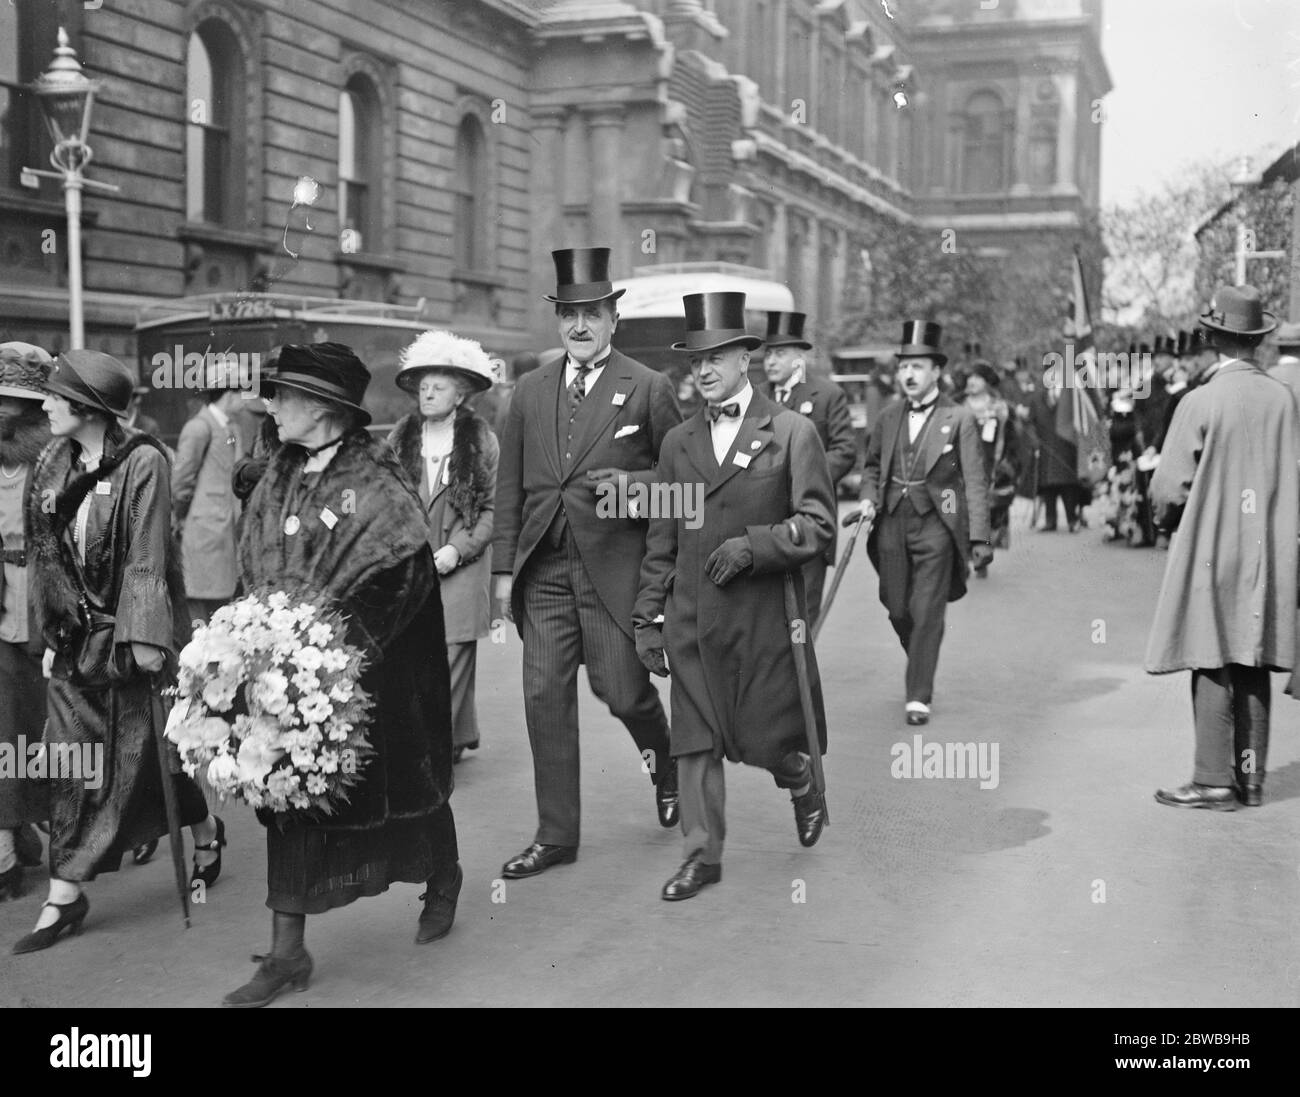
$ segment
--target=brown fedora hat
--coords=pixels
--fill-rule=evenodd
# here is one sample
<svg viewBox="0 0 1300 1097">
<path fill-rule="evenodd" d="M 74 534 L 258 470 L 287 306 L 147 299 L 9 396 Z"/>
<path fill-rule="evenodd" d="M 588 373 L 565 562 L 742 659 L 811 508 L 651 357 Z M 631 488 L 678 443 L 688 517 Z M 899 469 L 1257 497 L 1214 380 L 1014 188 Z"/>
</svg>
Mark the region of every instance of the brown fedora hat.
<svg viewBox="0 0 1300 1097">
<path fill-rule="evenodd" d="M 1238 335 L 1251 336 L 1268 334 L 1277 327 L 1277 317 L 1263 309 L 1261 295 L 1255 287 L 1248 285 L 1235 286 L 1222 286 L 1217 290 L 1208 310 L 1199 317 L 1200 324 L 1209 329 Z"/>
</svg>

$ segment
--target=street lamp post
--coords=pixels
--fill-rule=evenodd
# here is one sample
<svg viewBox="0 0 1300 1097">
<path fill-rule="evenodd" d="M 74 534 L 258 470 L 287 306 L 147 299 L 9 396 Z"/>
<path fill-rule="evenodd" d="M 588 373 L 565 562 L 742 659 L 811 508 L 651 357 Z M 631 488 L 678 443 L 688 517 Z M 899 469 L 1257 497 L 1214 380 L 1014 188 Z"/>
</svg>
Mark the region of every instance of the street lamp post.
<svg viewBox="0 0 1300 1097">
<path fill-rule="evenodd" d="M 60 26 L 54 59 L 49 68 L 31 84 L 54 143 L 50 159 L 57 172 L 24 168 L 28 174 L 63 180 L 67 221 L 70 349 L 84 349 L 84 313 L 82 293 L 81 231 L 82 189 L 90 187 L 107 192 L 117 192 L 119 187 L 87 179 L 83 171 L 92 158 L 92 151 L 86 141 L 97 84 L 84 75 L 64 29 Z"/>
</svg>

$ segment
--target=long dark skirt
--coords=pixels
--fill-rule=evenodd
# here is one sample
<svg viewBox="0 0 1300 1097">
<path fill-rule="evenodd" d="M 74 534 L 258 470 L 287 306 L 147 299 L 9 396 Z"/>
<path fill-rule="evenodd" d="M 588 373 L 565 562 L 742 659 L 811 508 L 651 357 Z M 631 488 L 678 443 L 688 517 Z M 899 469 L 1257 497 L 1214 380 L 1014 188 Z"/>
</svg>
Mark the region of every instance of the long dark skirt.
<svg viewBox="0 0 1300 1097">
<path fill-rule="evenodd" d="M 428 816 L 391 820 L 379 828 L 359 830 L 330 830 L 309 826 L 291 826 L 282 832 L 272 824 L 267 831 L 268 867 L 268 908 L 281 913 L 319 914 L 386 891 L 392 882 L 423 883 L 451 868 L 459 858 L 454 820 L 449 802 Z"/>
<path fill-rule="evenodd" d="M 149 682 L 143 681 L 101 691 L 83 691 L 57 675 L 49 680 L 46 744 L 70 744 L 76 748 L 80 773 L 50 776 L 50 874 L 69 882 L 85 882 L 104 872 L 117 871 L 124 853 L 168 832 L 156 745 L 152 738 L 152 706 Z M 173 775 L 182 827 L 202 822 L 209 812 L 204 797 L 194 782 L 182 773 Z"/>
<path fill-rule="evenodd" d="M 13 829 L 26 822 L 43 822 L 48 816 L 48 792 L 45 780 L 25 776 L 25 764 L 29 747 L 42 741 L 46 714 L 46 682 L 42 674 L 40 656 L 28 654 L 21 645 L 0 641 L 0 748 L 10 753 L 23 776 L 0 777 L 0 828 Z"/>
</svg>

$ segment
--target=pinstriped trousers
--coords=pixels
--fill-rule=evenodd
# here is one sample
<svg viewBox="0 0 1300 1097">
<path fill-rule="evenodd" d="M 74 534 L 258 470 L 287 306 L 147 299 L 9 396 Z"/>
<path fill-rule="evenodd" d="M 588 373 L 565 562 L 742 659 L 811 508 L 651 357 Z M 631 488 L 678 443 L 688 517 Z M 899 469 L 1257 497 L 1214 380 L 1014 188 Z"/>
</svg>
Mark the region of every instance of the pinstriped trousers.
<svg viewBox="0 0 1300 1097">
<path fill-rule="evenodd" d="M 580 785 L 577 680 L 579 665 L 585 662 L 592 691 L 628 729 L 640 755 L 652 750 L 656 774 L 664 772 L 670 755 L 668 722 L 661 701 L 636 653 L 634 642 L 621 631 L 602 603 L 570 534 L 566 530 L 559 548 L 541 545 L 523 573 L 523 689 L 526 721 L 533 755 L 539 820 L 535 841 L 540 844 L 578 846 L 580 834 Z"/>
</svg>

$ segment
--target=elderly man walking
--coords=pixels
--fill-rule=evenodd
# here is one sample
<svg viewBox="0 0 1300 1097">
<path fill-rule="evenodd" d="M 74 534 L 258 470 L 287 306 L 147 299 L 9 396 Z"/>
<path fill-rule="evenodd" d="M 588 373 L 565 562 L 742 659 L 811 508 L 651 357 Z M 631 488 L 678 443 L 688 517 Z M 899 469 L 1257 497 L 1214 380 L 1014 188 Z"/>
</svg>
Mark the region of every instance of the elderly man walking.
<svg viewBox="0 0 1300 1097">
<path fill-rule="evenodd" d="M 1228 810 L 1261 804 L 1269 734 L 1270 670 L 1291 671 L 1295 657 L 1300 486 L 1300 413 L 1286 386 L 1260 369 L 1254 359 L 1261 341 L 1276 325 L 1253 286 L 1221 287 L 1200 322 L 1218 352 L 1218 361 L 1198 387 L 1179 402 L 1150 488 L 1158 526 L 1176 529 L 1145 658 L 1149 673 L 1191 670 L 1196 759 L 1190 784 L 1156 791 L 1156 801 L 1171 806 Z"/>
</svg>

